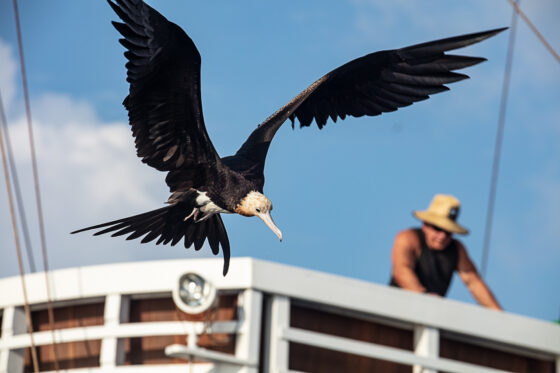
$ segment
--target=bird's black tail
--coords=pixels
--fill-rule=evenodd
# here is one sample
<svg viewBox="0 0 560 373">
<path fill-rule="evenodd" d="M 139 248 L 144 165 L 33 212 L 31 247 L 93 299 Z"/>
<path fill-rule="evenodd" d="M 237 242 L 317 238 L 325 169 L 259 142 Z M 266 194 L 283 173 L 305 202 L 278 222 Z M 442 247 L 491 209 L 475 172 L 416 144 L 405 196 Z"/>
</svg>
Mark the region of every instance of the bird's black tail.
<svg viewBox="0 0 560 373">
<path fill-rule="evenodd" d="M 184 245 L 187 249 L 194 244 L 195 250 L 200 250 L 207 238 L 214 256 L 218 254 L 221 245 L 224 259 L 223 276 L 227 274 L 229 266 L 230 254 L 230 246 L 226 230 L 220 215 L 216 214 L 202 221 L 196 222 L 191 218 L 185 221 L 185 212 L 189 211 L 187 206 L 182 203 L 172 205 L 144 213 L 88 227 L 71 232 L 72 234 L 90 230 L 105 228 L 94 233 L 94 236 L 112 232 L 113 237 L 129 234 L 125 239 L 130 240 L 144 236 L 140 243 L 146 243 L 158 238 L 156 244 L 167 244 L 176 245 L 184 236 Z"/>
</svg>

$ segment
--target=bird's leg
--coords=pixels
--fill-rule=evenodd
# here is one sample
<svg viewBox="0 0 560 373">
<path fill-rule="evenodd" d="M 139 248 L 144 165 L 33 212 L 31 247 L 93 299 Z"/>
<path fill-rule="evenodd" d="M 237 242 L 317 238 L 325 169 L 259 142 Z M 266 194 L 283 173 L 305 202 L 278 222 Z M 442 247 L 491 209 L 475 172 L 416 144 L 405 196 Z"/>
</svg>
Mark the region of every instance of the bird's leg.
<svg viewBox="0 0 560 373">
<path fill-rule="evenodd" d="M 200 217 L 198 220 L 198 214 L 195 215 L 194 220 L 197 223 L 201 222 L 209 218 L 215 214 L 211 212 L 204 212 Z"/>
<path fill-rule="evenodd" d="M 193 220 L 196 222 L 199 213 L 199 209 L 195 207 L 189 215 L 184 218 L 184 221 L 186 221 L 190 218 L 193 217 Z"/>
<path fill-rule="evenodd" d="M 192 212 L 187 216 L 183 220 L 186 221 L 190 218 L 192 217 L 194 222 L 197 223 L 201 222 L 207 219 L 213 215 L 213 213 L 209 213 L 201 211 L 200 208 L 193 208 Z"/>
</svg>

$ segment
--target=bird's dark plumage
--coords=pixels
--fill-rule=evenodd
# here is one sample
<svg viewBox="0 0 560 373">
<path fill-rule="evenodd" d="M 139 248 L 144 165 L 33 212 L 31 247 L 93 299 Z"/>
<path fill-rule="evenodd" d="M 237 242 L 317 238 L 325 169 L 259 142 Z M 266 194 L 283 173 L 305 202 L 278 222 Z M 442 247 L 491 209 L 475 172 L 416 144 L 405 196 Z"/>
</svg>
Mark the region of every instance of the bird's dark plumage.
<svg viewBox="0 0 560 373">
<path fill-rule="evenodd" d="M 221 245 L 224 258 L 224 276 L 227 272 L 229 267 L 230 249 L 229 239 L 220 215 L 216 214 L 203 221 L 197 222 L 191 219 L 184 220 L 185 212 L 195 204 L 194 200 L 184 199 L 184 202 L 180 202 L 141 214 L 100 224 L 72 232 L 77 233 L 87 230 L 104 228 L 93 235 L 99 235 L 112 232 L 111 237 L 127 235 L 126 239 L 131 240 L 144 236 L 140 243 L 146 243 L 158 239 L 156 244 L 168 244 L 175 245 L 184 238 L 184 245 L 187 249 L 194 244 L 195 250 L 200 250 L 207 238 L 214 256 L 218 254 Z M 196 197 L 192 194 L 191 198 Z"/>
<path fill-rule="evenodd" d="M 138 156 L 147 164 L 167 174 L 166 181 L 172 193 L 167 206 L 153 211 L 85 228 L 71 233 L 101 228 L 95 235 L 110 233 L 114 236 L 127 235 L 127 239 L 143 238 L 142 243 L 158 239 L 156 243 L 176 245 L 183 238 L 186 249 L 193 245 L 198 251 L 207 239 L 214 255 L 222 248 L 224 259 L 224 276 L 228 270 L 230 252 L 228 237 L 219 213 L 237 213 L 248 216 L 257 215 L 281 238 L 281 234 L 270 218 L 271 203 L 262 193 L 264 182 L 263 170 L 269 145 L 280 126 L 289 118 L 293 126 L 296 119 L 303 128 L 315 121 L 320 130 L 329 120 L 344 119 L 348 116 L 373 116 L 396 110 L 448 89 L 446 85 L 469 77 L 453 71 L 483 62 L 484 58 L 444 54 L 449 51 L 478 42 L 501 32 L 503 28 L 415 45 L 400 49 L 375 52 L 348 62 L 323 76 L 258 126 L 234 156 L 220 158 L 207 134 L 202 111 L 200 84 L 200 55 L 190 36 L 141 0 L 107 0 L 123 22 L 112 22 L 123 38 L 118 41 L 127 49 L 127 80 L 130 84 L 129 94 L 123 103 L 127 110 Z"/>
</svg>

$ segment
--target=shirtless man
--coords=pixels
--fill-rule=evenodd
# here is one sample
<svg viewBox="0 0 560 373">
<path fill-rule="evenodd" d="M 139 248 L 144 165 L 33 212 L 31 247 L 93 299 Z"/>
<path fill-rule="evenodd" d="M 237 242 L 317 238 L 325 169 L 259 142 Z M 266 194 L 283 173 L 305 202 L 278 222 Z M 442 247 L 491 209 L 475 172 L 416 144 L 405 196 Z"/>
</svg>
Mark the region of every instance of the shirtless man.
<svg viewBox="0 0 560 373">
<path fill-rule="evenodd" d="M 502 310 L 491 291 L 479 275 L 464 246 L 461 242 L 453 238 L 453 234 L 467 234 L 468 230 L 456 222 L 461 204 L 454 196 L 437 194 L 426 211 L 414 211 L 414 216 L 424 223 L 421 228 L 404 230 L 398 233 L 395 239 L 392 251 L 392 272 L 391 285 L 418 292 L 423 292 L 445 296 L 449 287 L 453 273 L 457 271 L 460 277 L 478 303 L 489 308 Z"/>
</svg>

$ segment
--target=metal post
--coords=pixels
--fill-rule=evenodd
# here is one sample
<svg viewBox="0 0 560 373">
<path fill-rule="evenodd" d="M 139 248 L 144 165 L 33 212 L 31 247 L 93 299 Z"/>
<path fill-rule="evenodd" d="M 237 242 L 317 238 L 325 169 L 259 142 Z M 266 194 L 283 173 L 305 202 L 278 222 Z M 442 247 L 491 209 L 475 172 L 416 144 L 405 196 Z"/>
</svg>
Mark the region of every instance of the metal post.
<svg viewBox="0 0 560 373">
<path fill-rule="evenodd" d="M 428 326 L 416 325 L 414 328 L 414 351 L 416 355 L 427 357 L 438 358 L 439 354 L 439 330 Z M 413 369 L 413 373 L 437 373 L 436 370 L 425 368 L 419 365 L 414 365 Z"/>
<path fill-rule="evenodd" d="M 259 352 L 261 325 L 262 303 L 262 293 L 252 289 L 246 289 L 239 297 L 239 322 L 241 326 L 238 332 L 236 340 L 236 356 L 242 359 L 258 362 L 259 358 Z M 238 373 L 257 373 L 258 367 L 244 367 Z"/>
<path fill-rule="evenodd" d="M 110 294 L 106 296 L 104 315 L 104 324 L 105 328 L 118 328 L 121 322 L 124 322 L 128 320 L 128 307 L 129 301 L 128 297 L 117 294 Z M 100 355 L 100 364 L 102 368 L 108 367 L 113 368 L 120 364 L 124 363 L 124 341 L 114 337 L 107 337 L 102 340 Z"/>
<path fill-rule="evenodd" d="M 272 373 L 288 372 L 289 364 L 289 342 L 283 338 L 283 331 L 289 328 L 290 324 L 290 301 L 288 297 L 275 295 L 267 307 L 267 312 L 269 316 L 268 330 L 270 346 L 268 350 L 268 371 Z"/>
<path fill-rule="evenodd" d="M 26 324 L 25 313 L 23 309 L 19 307 L 8 307 L 3 310 L 2 325 L 2 338 L 7 338 L 19 334 L 27 333 Z M 0 373 L 4 373 L 23 372 L 24 364 L 25 349 L 12 350 L 6 349 L 0 351 Z"/>
</svg>

